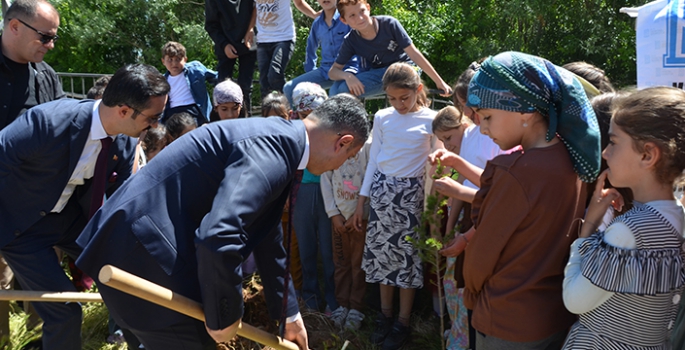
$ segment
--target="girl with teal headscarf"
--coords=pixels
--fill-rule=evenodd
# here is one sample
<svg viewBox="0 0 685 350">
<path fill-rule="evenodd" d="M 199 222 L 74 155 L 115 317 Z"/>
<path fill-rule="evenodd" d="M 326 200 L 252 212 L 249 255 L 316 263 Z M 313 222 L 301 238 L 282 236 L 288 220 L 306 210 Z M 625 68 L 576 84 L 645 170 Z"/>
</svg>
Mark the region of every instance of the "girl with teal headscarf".
<svg viewBox="0 0 685 350">
<path fill-rule="evenodd" d="M 481 132 L 489 136 L 504 150 L 520 145 L 523 150 L 493 158 L 482 172 L 474 171 L 457 156 L 441 149 L 430 157 L 454 168 L 480 187 L 473 201 L 472 216 L 475 229 L 456 237 L 444 251 L 444 255 L 457 254 L 466 246 L 464 270 L 466 286 L 464 296 L 466 306 L 473 310 L 472 326 L 477 330 L 476 348 L 480 350 L 509 348 L 516 349 L 559 349 L 575 317 L 566 310 L 561 297 L 564 266 L 573 237 L 566 235 L 584 211 L 585 186 L 581 181 L 590 182 L 598 176 L 600 162 L 600 137 L 596 118 L 582 86 L 572 73 L 542 58 L 517 52 L 504 52 L 484 61 L 470 83 L 466 104 L 477 112 L 481 122 Z"/>
</svg>

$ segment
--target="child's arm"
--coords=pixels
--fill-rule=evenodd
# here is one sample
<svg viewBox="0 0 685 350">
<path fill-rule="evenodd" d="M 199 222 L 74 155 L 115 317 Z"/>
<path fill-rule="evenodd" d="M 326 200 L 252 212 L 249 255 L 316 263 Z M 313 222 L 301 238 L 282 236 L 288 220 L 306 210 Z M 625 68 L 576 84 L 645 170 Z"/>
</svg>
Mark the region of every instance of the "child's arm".
<svg viewBox="0 0 685 350">
<path fill-rule="evenodd" d="M 481 187 L 480 178 L 484 170 L 475 166 L 454 153 L 443 149 L 439 149 L 429 155 L 429 162 L 432 164 L 436 164 L 440 159 L 441 165 L 451 167 L 458 171 L 461 177 L 462 175 L 477 187 Z"/>
<path fill-rule="evenodd" d="M 442 96 L 447 96 L 451 95 L 452 91 L 450 86 L 444 82 L 440 76 L 435 70 L 429 61 L 424 57 L 422 53 L 417 50 L 413 43 L 403 50 L 412 60 L 415 63 L 435 82 L 437 88 L 443 91 Z"/>
<path fill-rule="evenodd" d="M 353 227 L 356 231 L 361 232 L 367 228 L 363 227 L 362 228 L 364 209 L 364 205 L 368 197 L 360 195 L 359 194 L 357 202 L 357 206 L 353 215 L 347 222 L 351 221 Z"/>
<path fill-rule="evenodd" d="M 306 1 L 302 0 L 293 0 L 294 5 L 297 9 L 308 17 L 315 19 L 321 12 L 322 11 L 315 12 L 312 8 Z"/>
<path fill-rule="evenodd" d="M 318 57 L 317 54 L 317 50 L 319 46 L 317 36 L 313 25 L 310 30 L 309 35 L 307 39 L 306 50 L 306 54 L 304 64 L 304 71 L 309 72 L 313 70 L 316 66 Z"/>
<path fill-rule="evenodd" d="M 244 45 L 249 49 L 255 44 L 254 39 L 254 28 L 256 24 L 256 7 L 254 7 L 252 13 L 250 22 L 246 33 L 244 39 Z"/>
<path fill-rule="evenodd" d="M 434 190 L 448 197 L 457 199 L 464 202 L 471 203 L 475 197 L 477 190 L 463 185 L 454 180 L 449 177 L 442 177 L 442 178 L 434 180 L 433 187 Z"/>
<path fill-rule="evenodd" d="M 353 95 L 358 96 L 364 94 L 364 86 L 359 80 L 353 73 L 343 71 L 344 66 L 336 62 L 332 66 L 329 71 L 329 78 L 332 80 L 344 80 L 347 84 L 349 90 Z"/>
</svg>

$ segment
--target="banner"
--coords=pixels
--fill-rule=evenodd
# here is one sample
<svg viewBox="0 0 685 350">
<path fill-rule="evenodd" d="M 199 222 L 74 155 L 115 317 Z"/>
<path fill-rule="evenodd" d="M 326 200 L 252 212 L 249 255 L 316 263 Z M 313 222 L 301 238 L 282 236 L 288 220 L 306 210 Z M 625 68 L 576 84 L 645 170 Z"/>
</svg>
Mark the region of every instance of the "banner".
<svg viewBox="0 0 685 350">
<path fill-rule="evenodd" d="M 658 0 L 636 8 L 624 8 L 620 11 L 633 17 L 637 17 L 636 28 L 637 74 L 637 83 L 638 89 L 654 86 L 671 86 L 683 89 L 685 84 L 685 0 Z"/>
</svg>

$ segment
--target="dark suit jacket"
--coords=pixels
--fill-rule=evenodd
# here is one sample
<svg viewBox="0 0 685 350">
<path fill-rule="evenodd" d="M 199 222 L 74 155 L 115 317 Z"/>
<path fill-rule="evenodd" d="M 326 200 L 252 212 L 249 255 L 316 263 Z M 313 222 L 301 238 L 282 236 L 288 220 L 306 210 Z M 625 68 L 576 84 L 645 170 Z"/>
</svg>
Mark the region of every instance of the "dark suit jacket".
<svg viewBox="0 0 685 350">
<path fill-rule="evenodd" d="M 90 100 L 81 101 L 70 99 L 63 99 L 39 105 L 29 110 L 0 132 L 0 247 L 4 246 L 50 212 L 58 201 L 69 180 L 80 157 L 90 132 L 94 101 Z M 135 150 L 135 139 L 120 134 L 111 146 L 108 167 L 109 180 L 106 187 L 106 192 L 109 196 L 130 176 Z M 90 207 L 90 181 L 86 181 L 83 185 L 76 187 L 69 204 L 82 205 L 82 212 L 86 219 L 80 229 L 85 225 Z"/>
<path fill-rule="evenodd" d="M 86 248 L 76 264 L 91 276 L 96 276 L 103 265 L 112 264 L 204 304 L 206 323 L 212 329 L 223 329 L 242 317 L 243 309 L 241 262 L 253 251 L 260 272 L 271 317 L 280 317 L 285 267 L 285 251 L 282 245 L 280 218 L 296 171 L 305 149 L 306 132 L 302 121 L 291 122 L 278 117 L 242 119 L 216 122 L 190 132 L 172 143 L 126 183 L 105 204 L 86 227 L 77 242 Z M 179 314 L 100 285 L 102 295 L 117 323 L 125 327 L 141 330 L 161 329 L 182 319 Z M 293 316 L 298 310 L 294 290 L 290 283 L 287 316 Z"/>
</svg>

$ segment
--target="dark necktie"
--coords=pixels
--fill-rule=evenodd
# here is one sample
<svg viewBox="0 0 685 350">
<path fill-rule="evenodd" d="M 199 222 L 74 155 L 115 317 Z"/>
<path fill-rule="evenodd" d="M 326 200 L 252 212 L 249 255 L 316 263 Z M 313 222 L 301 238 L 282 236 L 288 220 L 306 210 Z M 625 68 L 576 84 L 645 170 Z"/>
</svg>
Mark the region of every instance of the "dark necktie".
<svg viewBox="0 0 685 350">
<path fill-rule="evenodd" d="M 106 137 L 100 140 L 102 147 L 97 159 L 94 174 L 92 180 L 92 185 L 93 189 L 89 215 L 89 220 L 102 205 L 105 191 L 107 164 L 109 153 L 109 149 L 112 142 L 112 138 Z"/>
</svg>

